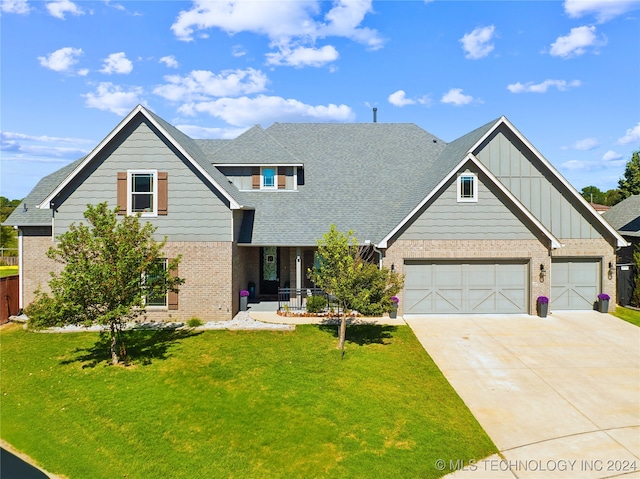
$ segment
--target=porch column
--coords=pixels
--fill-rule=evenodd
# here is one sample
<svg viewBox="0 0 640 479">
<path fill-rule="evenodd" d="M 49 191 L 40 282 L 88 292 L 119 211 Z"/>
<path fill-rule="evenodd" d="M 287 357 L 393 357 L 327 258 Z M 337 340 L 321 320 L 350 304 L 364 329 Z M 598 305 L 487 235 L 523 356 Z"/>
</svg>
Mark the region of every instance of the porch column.
<svg viewBox="0 0 640 479">
<path fill-rule="evenodd" d="M 301 290 L 302 286 L 302 271 L 301 252 L 300 247 L 296 247 L 296 288 Z"/>
</svg>

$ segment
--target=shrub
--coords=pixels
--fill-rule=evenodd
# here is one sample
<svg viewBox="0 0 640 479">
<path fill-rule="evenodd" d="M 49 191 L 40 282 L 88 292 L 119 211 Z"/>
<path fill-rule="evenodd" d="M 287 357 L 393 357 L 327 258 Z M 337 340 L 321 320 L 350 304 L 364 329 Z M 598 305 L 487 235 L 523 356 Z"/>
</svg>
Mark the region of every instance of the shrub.
<svg viewBox="0 0 640 479">
<path fill-rule="evenodd" d="M 321 313 L 326 306 L 327 302 L 326 298 L 323 296 L 311 296 L 307 298 L 307 304 L 306 308 L 308 313 Z"/>
<path fill-rule="evenodd" d="M 393 272 L 386 268 L 378 269 L 377 265 L 369 263 L 363 265 L 357 283 L 354 288 L 355 292 L 355 296 L 349 307 L 366 316 L 382 316 L 383 313 L 389 311 L 396 305 L 391 298 L 402 289 L 403 281 L 403 277 Z"/>
<path fill-rule="evenodd" d="M 193 328 L 201 326 L 203 323 L 199 318 L 193 317 L 187 321 L 187 325 L 190 327 L 194 327 Z"/>
</svg>

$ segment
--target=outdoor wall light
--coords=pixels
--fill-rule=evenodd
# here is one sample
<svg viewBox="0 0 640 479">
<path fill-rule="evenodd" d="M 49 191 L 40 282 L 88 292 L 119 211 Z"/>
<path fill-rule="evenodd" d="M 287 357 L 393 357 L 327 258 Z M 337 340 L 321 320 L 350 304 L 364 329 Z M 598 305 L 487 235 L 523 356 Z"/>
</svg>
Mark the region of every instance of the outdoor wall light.
<svg viewBox="0 0 640 479">
<path fill-rule="evenodd" d="M 394 263 L 392 263 L 391 268 L 391 272 L 395 272 L 395 267 Z"/>
<path fill-rule="evenodd" d="M 608 267 L 609 265 L 608 274 L 608 278 L 611 279 L 612 279 L 615 271 L 614 267 L 612 263 L 613 262 L 609 262 Z"/>
<path fill-rule="evenodd" d="M 543 282 L 546 276 L 546 270 L 544 264 L 540 264 L 540 281 Z"/>
</svg>

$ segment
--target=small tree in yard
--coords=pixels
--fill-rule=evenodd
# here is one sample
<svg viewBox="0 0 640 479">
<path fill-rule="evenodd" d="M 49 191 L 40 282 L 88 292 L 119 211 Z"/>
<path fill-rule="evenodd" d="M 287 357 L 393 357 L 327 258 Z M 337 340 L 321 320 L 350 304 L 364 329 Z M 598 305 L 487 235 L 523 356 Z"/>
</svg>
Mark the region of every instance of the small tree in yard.
<svg viewBox="0 0 640 479">
<path fill-rule="evenodd" d="M 331 225 L 330 230 L 317 243 L 319 260 L 317 265 L 309 271 L 311 278 L 315 285 L 335 297 L 342 311 L 339 335 L 338 349 L 343 349 L 346 335 L 346 320 L 349 309 L 357 309 L 362 313 L 381 313 L 391 307 L 391 297 L 398 293 L 403 285 L 403 278 L 398 274 L 390 271 L 386 268 L 379 269 L 373 264 L 367 262 L 363 249 L 359 245 L 351 230 L 345 235 L 337 230 L 335 225 Z"/>
<path fill-rule="evenodd" d="M 29 320 L 29 326 L 35 329 L 53 326 L 98 324 L 110 326 L 110 350 L 113 365 L 127 357 L 122 333 L 124 324 L 144 313 L 145 299 L 161 297 L 169 291 L 176 292 L 184 280 L 171 273 L 177 270 L 180 258 L 173 259 L 165 266 L 162 250 L 166 241 L 158 242 L 153 239 L 154 228 L 149 222 L 142 226 L 139 216 L 126 216 L 118 221 L 115 210 L 110 210 L 105 202 L 96 206 L 88 205 L 84 215 L 89 224 L 70 225 L 69 230 L 58 238 L 58 244 L 48 250 L 47 256 L 65 266 L 59 275 L 51 273 L 52 278 L 49 283 L 53 296 L 37 291 L 35 300 L 26 310 Z"/>
</svg>

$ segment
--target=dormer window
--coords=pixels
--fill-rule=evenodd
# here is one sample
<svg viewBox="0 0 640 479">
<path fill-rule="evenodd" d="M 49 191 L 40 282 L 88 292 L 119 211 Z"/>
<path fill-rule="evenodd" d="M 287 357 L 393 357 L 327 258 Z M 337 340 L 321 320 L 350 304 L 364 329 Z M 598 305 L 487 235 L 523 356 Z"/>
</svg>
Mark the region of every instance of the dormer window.
<svg viewBox="0 0 640 479">
<path fill-rule="evenodd" d="M 463 173 L 458 176 L 457 181 L 457 202 L 478 202 L 478 196 L 477 192 L 478 188 L 477 176 L 473 173 Z"/>
<path fill-rule="evenodd" d="M 276 189 L 276 167 L 262 167 L 261 172 L 261 189 Z"/>
</svg>

